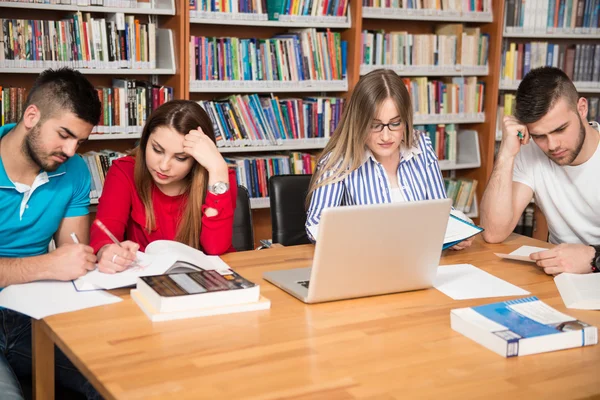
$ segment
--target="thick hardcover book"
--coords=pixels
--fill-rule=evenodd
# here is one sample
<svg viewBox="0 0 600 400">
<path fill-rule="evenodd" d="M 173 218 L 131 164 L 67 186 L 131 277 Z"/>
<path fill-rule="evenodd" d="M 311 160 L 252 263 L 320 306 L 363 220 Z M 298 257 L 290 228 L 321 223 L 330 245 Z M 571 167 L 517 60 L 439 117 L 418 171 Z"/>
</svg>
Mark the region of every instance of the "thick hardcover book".
<svg viewBox="0 0 600 400">
<path fill-rule="evenodd" d="M 204 308 L 218 307 L 255 302 L 259 300 L 259 286 L 249 281 L 230 269 L 205 270 L 198 267 L 198 271 L 179 273 L 172 273 L 163 275 L 138 277 L 137 290 L 157 312 L 168 312 Z M 181 267 L 189 267 L 187 264 Z"/>
<path fill-rule="evenodd" d="M 472 307 L 451 310 L 451 328 L 500 355 L 506 357 L 520 356 L 584 346 L 594 345 L 598 343 L 598 332 L 597 327 L 592 326 L 560 312 L 549 306 L 535 297 L 526 298 Z"/>
</svg>

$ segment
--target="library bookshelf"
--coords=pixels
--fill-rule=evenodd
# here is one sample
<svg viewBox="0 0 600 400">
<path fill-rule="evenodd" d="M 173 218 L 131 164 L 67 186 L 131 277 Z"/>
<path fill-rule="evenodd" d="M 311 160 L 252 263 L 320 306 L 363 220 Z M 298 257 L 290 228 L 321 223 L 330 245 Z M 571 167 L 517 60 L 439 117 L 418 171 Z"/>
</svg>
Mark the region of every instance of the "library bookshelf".
<svg viewBox="0 0 600 400">
<path fill-rule="evenodd" d="M 596 59 L 598 52 L 590 52 L 586 53 L 586 47 L 596 46 L 600 45 L 600 30 L 597 19 L 594 2 L 585 0 L 562 2 L 553 0 L 535 1 L 528 0 L 524 2 L 503 1 L 502 27 L 503 45 L 500 53 L 501 63 L 498 71 L 499 89 L 499 113 L 511 114 L 506 98 L 512 96 L 514 106 L 514 95 L 527 68 L 539 67 L 541 59 L 544 59 L 543 65 L 552 65 L 563 69 L 571 78 L 581 96 L 588 98 L 596 98 L 593 114 L 591 102 L 588 118 L 598 118 L 598 95 L 600 91 L 600 76 L 593 72 L 598 71 L 600 59 Z M 548 227 L 546 219 L 537 205 L 532 201 L 534 209 L 533 237 L 547 242 L 548 236 Z M 496 130 L 496 141 L 500 141 L 502 136 L 501 127 L 501 115 L 499 115 Z M 516 50 L 515 56 L 510 55 L 515 62 L 509 63 L 508 54 Z M 573 63 L 569 63 L 569 51 L 573 51 L 572 56 Z M 537 61 L 529 55 L 538 53 Z M 588 74 L 585 73 L 585 64 L 589 64 Z M 590 59 L 588 54 L 593 53 L 594 57 Z M 578 73 L 577 64 L 582 66 Z"/>
<path fill-rule="evenodd" d="M 198 11 L 190 10 L 190 2 L 182 0 L 155 0 L 152 8 L 125 8 L 36 4 L 31 7 L 19 3 L 0 1 L 3 17 L 10 18 L 59 19 L 77 10 L 95 14 L 119 12 L 157 21 L 159 30 L 167 30 L 169 39 L 157 56 L 162 58 L 156 70 L 85 70 L 94 86 L 110 86 L 113 77 L 124 76 L 136 79 L 151 79 L 158 84 L 173 87 L 174 98 L 200 101 L 213 100 L 236 94 L 273 93 L 281 98 L 288 98 L 325 95 L 347 98 L 362 75 L 376 67 L 361 64 L 362 30 L 407 31 L 414 34 L 433 33 L 432 24 L 459 23 L 469 27 L 480 27 L 481 33 L 489 35 L 488 63 L 484 66 L 404 67 L 385 65 L 404 77 L 427 77 L 431 79 L 474 76 L 484 84 L 483 112 L 478 113 L 439 115 L 415 115 L 415 124 L 458 124 L 459 128 L 476 133 L 468 140 L 460 141 L 456 162 L 441 161 L 440 165 L 446 176 L 478 180 L 476 198 L 480 199 L 493 167 L 497 102 L 498 97 L 503 25 L 504 1 L 490 1 L 489 12 L 469 12 L 461 13 L 415 10 L 395 10 L 367 7 L 357 0 L 349 0 L 347 17 L 314 17 L 282 16 L 279 21 L 269 21 L 265 15 Z M 341 34 L 341 39 L 347 42 L 346 76 L 343 80 L 295 82 L 200 81 L 192 79 L 191 64 L 194 60 L 190 50 L 190 37 L 197 36 L 253 38 L 264 39 L 295 30 L 307 28 L 328 29 Z M 326 139 L 300 139 L 260 145 L 240 146 L 228 144 L 219 148 L 225 156 L 262 155 L 293 151 L 317 153 L 326 145 Z M 125 151 L 133 147 L 140 134 L 139 129 L 131 129 L 126 132 L 116 131 L 112 133 L 93 134 L 81 149 L 81 153 L 93 150 L 108 149 Z M 252 199 L 255 240 L 271 238 L 271 225 L 268 198 Z M 30 87 L 38 72 L 0 68 L 0 84 Z M 477 221 L 477 214 L 471 216 Z"/>
</svg>

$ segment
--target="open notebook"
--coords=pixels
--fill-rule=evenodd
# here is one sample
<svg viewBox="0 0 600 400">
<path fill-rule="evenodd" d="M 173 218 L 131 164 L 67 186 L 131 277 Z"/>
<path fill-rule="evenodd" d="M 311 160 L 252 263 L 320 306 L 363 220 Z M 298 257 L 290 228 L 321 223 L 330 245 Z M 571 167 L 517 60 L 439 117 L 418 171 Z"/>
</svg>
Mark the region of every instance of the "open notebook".
<svg viewBox="0 0 600 400">
<path fill-rule="evenodd" d="M 175 241 L 159 240 L 148 245 L 145 252 L 138 252 L 138 265 L 116 274 L 108 274 L 100 272 L 96 269 L 73 281 L 75 288 L 79 291 L 83 291 L 103 289 L 112 289 L 136 285 L 137 277 L 144 276 L 159 275 L 167 273 L 188 272 L 214 269 L 212 270 L 229 269 L 228 265 L 217 256 L 208 256 L 199 250 Z"/>
</svg>

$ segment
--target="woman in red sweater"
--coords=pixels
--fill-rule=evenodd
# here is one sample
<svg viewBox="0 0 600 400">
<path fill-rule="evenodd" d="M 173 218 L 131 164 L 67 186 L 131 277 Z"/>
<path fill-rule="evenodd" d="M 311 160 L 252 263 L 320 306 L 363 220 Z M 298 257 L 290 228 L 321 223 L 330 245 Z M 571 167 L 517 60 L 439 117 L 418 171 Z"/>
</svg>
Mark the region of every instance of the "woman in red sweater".
<svg viewBox="0 0 600 400">
<path fill-rule="evenodd" d="M 114 161 L 107 174 L 96 217 L 121 241 L 121 247 L 115 244 L 94 224 L 91 229 L 91 245 L 97 254 L 99 271 L 108 273 L 122 271 L 132 264 L 137 250 L 143 251 L 150 242 L 157 240 L 175 240 L 201 250 L 207 254 L 218 255 L 232 250 L 232 229 L 237 190 L 235 171 L 230 170 L 217 148 L 211 120 L 199 104 L 192 101 L 176 100 L 165 103 L 152 113 L 145 124 L 139 146 L 133 150 L 132 155 Z"/>
</svg>

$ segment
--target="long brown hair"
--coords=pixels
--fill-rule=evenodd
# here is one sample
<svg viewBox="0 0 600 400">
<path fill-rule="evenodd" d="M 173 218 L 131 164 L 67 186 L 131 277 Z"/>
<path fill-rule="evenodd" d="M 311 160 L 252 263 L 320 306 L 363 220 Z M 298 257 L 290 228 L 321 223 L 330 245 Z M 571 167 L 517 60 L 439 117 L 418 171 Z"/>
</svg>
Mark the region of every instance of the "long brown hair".
<svg viewBox="0 0 600 400">
<path fill-rule="evenodd" d="M 341 181 L 353 171 L 359 168 L 363 161 L 371 124 L 385 100 L 389 98 L 394 102 L 402 121 L 405 125 L 405 135 L 402 146 L 409 149 L 414 146 L 417 139 L 413 133 L 413 111 L 411 99 L 407 89 L 401 78 L 392 70 L 379 69 L 371 72 L 360 79 L 353 91 L 349 101 L 345 108 L 337 128 L 321 154 L 317 163 L 318 167 L 311 180 L 307 198 L 307 206 L 309 203 L 313 193 L 317 188 L 333 183 Z"/>
<path fill-rule="evenodd" d="M 135 185 L 144 206 L 146 215 L 146 227 L 149 231 L 154 229 L 156 223 L 152 199 L 152 193 L 154 186 L 154 181 L 148 169 L 146 162 L 146 149 L 150 135 L 159 127 L 168 127 L 184 135 L 190 131 L 201 127 L 204 133 L 215 143 L 215 137 L 211 120 L 202 107 L 195 102 L 187 100 L 173 100 L 162 105 L 152 112 L 143 129 L 139 146 L 134 149 L 135 161 L 134 177 Z M 186 178 L 185 193 L 188 193 L 187 202 L 181 219 L 179 223 L 175 240 L 197 249 L 200 247 L 200 239 L 202 206 L 206 195 L 208 179 L 208 171 L 197 162 L 196 161 Z"/>
</svg>

